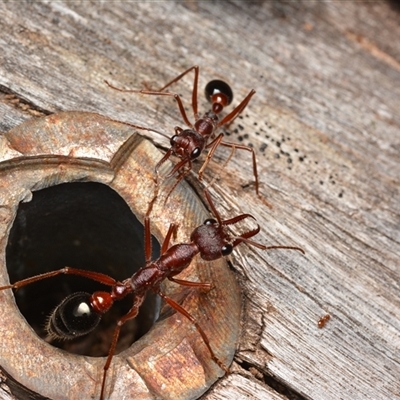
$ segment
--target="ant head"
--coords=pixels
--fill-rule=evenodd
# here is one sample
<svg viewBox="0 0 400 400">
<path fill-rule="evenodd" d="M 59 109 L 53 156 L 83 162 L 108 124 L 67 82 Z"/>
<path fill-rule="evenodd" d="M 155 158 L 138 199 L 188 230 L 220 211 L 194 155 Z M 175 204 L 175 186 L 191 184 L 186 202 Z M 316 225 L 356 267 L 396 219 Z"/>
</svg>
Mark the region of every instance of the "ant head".
<svg viewBox="0 0 400 400">
<path fill-rule="evenodd" d="M 201 256 L 204 260 L 211 261 L 228 255 L 233 251 L 234 247 L 242 242 L 246 242 L 250 238 L 255 235 L 261 230 L 258 224 L 256 229 L 246 232 L 240 236 L 231 236 L 226 228 L 227 225 L 234 224 L 248 217 L 255 218 L 248 214 L 243 214 L 228 220 L 221 221 L 219 215 L 217 216 L 218 220 L 212 219 L 208 219 L 200 226 L 192 232 L 191 239 L 197 246 Z"/>
<path fill-rule="evenodd" d="M 191 129 L 185 129 L 171 137 L 170 142 L 173 153 L 183 159 L 189 160 L 193 160 L 199 157 L 205 145 L 205 141 L 203 137 L 196 132 L 195 130 Z"/>
<path fill-rule="evenodd" d="M 191 235 L 191 239 L 197 246 L 202 258 L 208 261 L 215 260 L 228 255 L 232 252 L 233 248 L 232 240 L 225 231 L 224 226 L 214 219 L 207 219 L 204 223 L 193 231 Z"/>
<path fill-rule="evenodd" d="M 231 225 L 248 218 L 256 219 L 250 214 L 243 214 L 227 220 L 222 220 L 221 217 L 216 208 L 207 189 L 205 189 L 204 193 L 214 215 L 217 219 L 208 219 L 200 226 L 192 232 L 191 239 L 197 246 L 202 258 L 209 261 L 214 260 L 228 255 L 233 251 L 234 247 L 243 242 L 258 246 L 260 246 L 254 242 L 248 240 L 260 231 L 259 225 L 254 229 L 239 236 L 234 236 L 230 234 L 227 225 Z"/>
<path fill-rule="evenodd" d="M 223 81 L 219 80 L 213 80 L 208 83 L 205 88 L 205 95 L 207 99 L 212 105 L 213 112 L 217 114 L 222 111 L 223 108 L 231 103 L 233 99 L 233 94 L 232 90 L 228 84 Z"/>
</svg>

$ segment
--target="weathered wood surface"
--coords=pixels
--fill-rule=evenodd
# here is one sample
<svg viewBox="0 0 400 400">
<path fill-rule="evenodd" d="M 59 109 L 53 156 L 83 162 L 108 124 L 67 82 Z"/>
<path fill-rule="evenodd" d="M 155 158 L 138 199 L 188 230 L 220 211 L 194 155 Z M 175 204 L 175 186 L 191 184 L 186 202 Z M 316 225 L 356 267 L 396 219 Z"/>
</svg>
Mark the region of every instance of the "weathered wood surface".
<svg viewBox="0 0 400 400">
<path fill-rule="evenodd" d="M 256 238 L 263 244 L 300 245 L 306 252 L 306 256 L 290 251 L 264 252 L 243 246 L 231 259 L 244 293 L 243 333 L 231 375 L 221 380 L 204 398 L 211 399 L 235 398 L 400 399 L 400 284 L 400 202 L 399 195 L 400 155 L 400 12 L 395 2 L 221 2 L 170 2 L 151 3 L 63 2 L 37 3 L 7 2 L 0 5 L 1 34 L 0 89 L 0 130 L 5 131 L 28 118 L 63 110 L 95 111 L 115 118 L 172 132 L 175 125 L 183 125 L 177 109 L 170 99 L 123 94 L 111 90 L 103 82 L 104 78 L 122 87 L 160 86 L 191 65 L 201 65 L 200 89 L 209 79 L 220 78 L 227 80 L 235 92 L 235 105 L 252 87 L 258 91 L 241 120 L 231 126 L 229 140 L 252 144 L 257 151 L 262 194 L 274 207 L 270 209 L 254 195 L 249 154 L 239 150 L 222 173 L 214 192 L 221 209 L 253 213 L 264 230 Z M 189 100 L 191 78 L 177 85 L 176 90 Z M 323 329 L 317 327 L 319 318 L 328 313 L 332 316 Z M 205 179 L 210 179 L 218 168 L 213 162 Z M 222 161 L 229 152 L 220 150 L 215 158 Z M 168 145 L 164 140 L 154 136 L 155 141 Z"/>
</svg>

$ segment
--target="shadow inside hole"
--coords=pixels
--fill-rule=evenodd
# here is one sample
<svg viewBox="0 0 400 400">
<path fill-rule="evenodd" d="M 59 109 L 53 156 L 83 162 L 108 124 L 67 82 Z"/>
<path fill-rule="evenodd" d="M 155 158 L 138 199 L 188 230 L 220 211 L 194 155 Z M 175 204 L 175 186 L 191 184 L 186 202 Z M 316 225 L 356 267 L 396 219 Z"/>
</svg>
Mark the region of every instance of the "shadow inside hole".
<svg viewBox="0 0 400 400">
<path fill-rule="evenodd" d="M 30 277 L 67 266 L 104 273 L 120 281 L 126 279 L 145 264 L 144 247 L 144 228 L 121 197 L 111 188 L 103 184 L 93 182 L 83 183 L 76 182 L 58 185 L 34 192 L 32 200 L 26 203 L 20 203 L 16 218 L 10 231 L 6 252 L 7 269 L 12 283 Z M 22 314 L 40 337 L 44 338 L 48 335 L 44 328 L 48 317 L 57 305 L 69 294 L 81 291 L 91 293 L 97 290 L 108 290 L 109 287 L 86 278 L 69 275 L 61 275 L 33 283 L 18 289 L 15 293 L 16 302 Z M 73 353 L 94 356 L 102 356 L 107 355 L 117 319 L 128 312 L 132 305 L 132 297 L 128 295 L 126 299 L 116 302 L 111 309 L 103 317 L 98 327 L 92 332 L 82 337 L 67 341 L 53 341 L 52 344 Z M 117 353 L 127 348 L 136 340 L 148 331 L 158 317 L 160 302 L 158 296 L 149 292 L 138 316 L 123 326 L 117 348 Z M 158 242 L 152 237 L 153 258 L 158 257 L 160 249 Z"/>
</svg>

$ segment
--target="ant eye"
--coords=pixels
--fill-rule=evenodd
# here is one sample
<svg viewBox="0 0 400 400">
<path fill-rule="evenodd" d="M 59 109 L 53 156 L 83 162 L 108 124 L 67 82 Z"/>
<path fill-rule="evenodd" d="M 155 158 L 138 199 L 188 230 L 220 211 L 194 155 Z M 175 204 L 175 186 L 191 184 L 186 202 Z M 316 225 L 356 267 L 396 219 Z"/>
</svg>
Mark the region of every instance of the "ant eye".
<svg viewBox="0 0 400 400">
<path fill-rule="evenodd" d="M 213 225 L 217 223 L 218 222 L 214 219 L 208 219 L 204 221 L 204 225 Z"/>
<path fill-rule="evenodd" d="M 200 148 L 198 147 L 197 147 L 192 151 L 191 155 L 191 159 L 194 159 L 200 156 L 201 152 Z"/>
<path fill-rule="evenodd" d="M 223 81 L 219 80 L 213 80 L 208 83 L 205 88 L 205 95 L 206 99 L 210 102 L 212 102 L 212 96 L 217 93 L 220 93 L 224 94 L 227 98 L 227 104 L 225 105 L 228 105 L 232 102 L 233 98 L 233 94 L 232 90 L 228 84 Z"/>
<path fill-rule="evenodd" d="M 178 136 L 177 135 L 173 135 L 170 140 L 171 147 L 172 146 L 176 145 L 175 144 L 175 142 Z"/>
<path fill-rule="evenodd" d="M 233 246 L 229 244 L 222 246 L 221 250 L 221 254 L 224 256 L 226 256 L 232 253 L 233 250 Z"/>
</svg>

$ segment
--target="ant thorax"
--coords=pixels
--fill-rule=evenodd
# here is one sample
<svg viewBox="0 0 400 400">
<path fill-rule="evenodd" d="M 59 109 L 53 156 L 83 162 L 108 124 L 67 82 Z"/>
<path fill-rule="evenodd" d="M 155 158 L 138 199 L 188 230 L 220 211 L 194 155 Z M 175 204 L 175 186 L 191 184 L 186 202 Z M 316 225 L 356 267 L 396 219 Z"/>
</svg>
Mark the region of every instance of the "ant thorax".
<svg viewBox="0 0 400 400">
<path fill-rule="evenodd" d="M 217 114 L 212 111 L 208 111 L 203 117 L 198 119 L 195 123 L 194 125 L 194 129 L 198 132 L 204 137 L 206 138 L 206 140 L 214 134 L 217 128 L 219 119 Z"/>
<path fill-rule="evenodd" d="M 193 259 L 199 252 L 198 247 L 195 243 L 181 243 L 170 247 L 167 252 L 163 254 L 160 258 L 152 263 L 157 267 L 159 271 L 163 273 L 164 279 L 168 277 L 172 277 L 178 274 L 182 271 L 189 266 Z"/>
</svg>

